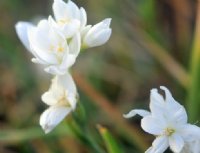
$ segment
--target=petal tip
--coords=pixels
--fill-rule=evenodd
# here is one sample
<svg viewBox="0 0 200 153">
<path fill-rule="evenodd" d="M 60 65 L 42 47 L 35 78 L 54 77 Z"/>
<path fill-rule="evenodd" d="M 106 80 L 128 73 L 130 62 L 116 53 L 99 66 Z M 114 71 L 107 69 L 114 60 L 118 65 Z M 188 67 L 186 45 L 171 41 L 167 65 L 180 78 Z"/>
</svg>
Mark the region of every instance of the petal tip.
<svg viewBox="0 0 200 153">
<path fill-rule="evenodd" d="M 110 26 L 112 19 L 113 18 L 106 18 L 103 22 L 109 26 Z"/>
<path fill-rule="evenodd" d="M 126 118 L 130 118 L 135 116 L 136 114 L 137 113 L 133 110 L 128 113 L 127 114 L 123 114 L 123 117 Z"/>
<path fill-rule="evenodd" d="M 123 117 L 125 118 L 129 118 L 131 117 L 127 114 L 123 114 Z"/>
</svg>

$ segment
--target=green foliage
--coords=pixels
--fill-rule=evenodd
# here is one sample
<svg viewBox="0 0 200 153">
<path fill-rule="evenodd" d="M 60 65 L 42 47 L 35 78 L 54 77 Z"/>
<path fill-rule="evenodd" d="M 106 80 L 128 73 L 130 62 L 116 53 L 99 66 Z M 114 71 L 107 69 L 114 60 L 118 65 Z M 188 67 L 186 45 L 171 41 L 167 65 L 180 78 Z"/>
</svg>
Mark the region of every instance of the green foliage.
<svg viewBox="0 0 200 153">
<path fill-rule="evenodd" d="M 118 144 L 114 138 L 108 130 L 100 125 L 98 125 L 98 129 L 103 139 L 105 144 L 106 144 L 106 146 L 108 153 L 123 153 L 121 148 L 119 144 L 118 146 Z"/>
<path fill-rule="evenodd" d="M 197 18 L 196 25 L 196 29 L 194 34 L 193 43 L 192 53 L 190 67 L 191 76 L 191 80 L 190 85 L 188 89 L 188 94 L 189 94 L 187 106 L 188 106 L 189 116 L 190 119 L 193 123 L 198 121 L 199 120 L 200 112 L 200 93 L 199 95 L 200 87 L 200 47 L 199 43 L 200 37 L 200 27 L 199 29 L 200 23 L 200 17 L 198 13 Z M 198 11 L 200 11 L 199 9 Z"/>
</svg>

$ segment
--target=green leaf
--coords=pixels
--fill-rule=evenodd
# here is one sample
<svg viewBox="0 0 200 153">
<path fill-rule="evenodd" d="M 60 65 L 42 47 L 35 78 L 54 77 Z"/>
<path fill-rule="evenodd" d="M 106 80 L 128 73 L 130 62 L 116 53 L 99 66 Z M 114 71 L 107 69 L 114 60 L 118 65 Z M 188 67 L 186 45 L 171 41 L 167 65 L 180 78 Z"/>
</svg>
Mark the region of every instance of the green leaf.
<svg viewBox="0 0 200 153">
<path fill-rule="evenodd" d="M 121 149 L 116 141 L 111 134 L 106 128 L 101 126 L 102 125 L 98 125 L 98 129 L 106 145 L 108 152 L 109 153 L 123 153 Z"/>
<path fill-rule="evenodd" d="M 194 35 L 193 46 L 191 59 L 190 64 L 191 64 L 190 66 L 191 80 L 190 85 L 188 89 L 188 94 L 189 94 L 187 106 L 189 114 L 190 121 L 195 122 L 199 120 L 200 112 L 200 93 L 199 95 L 200 89 L 200 43 L 199 45 L 200 37 L 200 4 L 199 2 L 198 7 L 196 23 L 196 29 Z"/>
<path fill-rule="evenodd" d="M 0 133 L 0 142 L 5 143 L 12 143 L 24 141 L 31 140 L 39 138 L 46 137 L 57 136 L 70 135 L 70 133 L 66 127 L 65 125 L 60 125 L 60 126 L 49 134 L 45 134 L 39 126 L 37 127 L 33 127 L 26 129 L 22 129 L 12 130 L 14 129 L 6 130 L 1 130 Z"/>
</svg>

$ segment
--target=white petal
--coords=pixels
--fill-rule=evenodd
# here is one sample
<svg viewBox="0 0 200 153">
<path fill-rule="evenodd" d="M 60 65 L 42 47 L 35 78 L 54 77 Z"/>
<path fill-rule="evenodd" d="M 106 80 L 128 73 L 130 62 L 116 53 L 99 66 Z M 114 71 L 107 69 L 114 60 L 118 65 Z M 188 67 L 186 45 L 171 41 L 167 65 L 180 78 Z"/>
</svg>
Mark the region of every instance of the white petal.
<svg viewBox="0 0 200 153">
<path fill-rule="evenodd" d="M 181 135 L 184 139 L 186 141 L 192 141 L 198 139 L 200 140 L 200 128 L 198 126 L 190 124 L 185 124 L 187 125 L 183 126 L 183 128 L 179 131 Z"/>
<path fill-rule="evenodd" d="M 81 38 L 84 38 L 85 36 L 91 28 L 93 26 L 89 25 L 85 26 L 87 27 L 82 28 L 81 33 Z"/>
<path fill-rule="evenodd" d="M 162 86 L 160 88 L 165 91 L 166 99 L 166 108 L 169 113 L 173 115 L 169 116 L 170 118 L 171 116 L 171 120 L 176 120 L 174 121 L 180 124 L 186 124 L 187 122 L 187 114 L 184 107 L 175 100 L 172 96 L 170 92 L 166 87 Z"/>
<path fill-rule="evenodd" d="M 78 98 L 78 94 L 76 93 L 77 94 L 72 93 L 68 93 L 68 102 L 69 102 L 72 109 L 75 110 L 76 108 Z M 67 94 L 67 93 L 66 92 L 66 94 Z"/>
<path fill-rule="evenodd" d="M 64 25 L 62 29 L 62 31 L 65 37 L 68 38 L 72 38 L 70 37 L 74 36 L 74 34 L 78 32 L 80 25 L 80 21 L 79 21 L 75 19 L 69 22 L 70 23 L 64 24 Z"/>
<path fill-rule="evenodd" d="M 47 67 L 43 70 L 45 70 L 45 72 L 55 75 L 64 75 L 65 74 L 67 70 L 61 70 L 57 67 L 59 66 L 53 66 L 55 65 Z"/>
<path fill-rule="evenodd" d="M 72 18 L 71 13 L 69 9 L 69 6 L 62 0 L 54 0 L 53 7 L 53 9 L 54 15 L 57 21 L 60 20 L 66 19 L 67 20 Z"/>
<path fill-rule="evenodd" d="M 89 32 L 94 33 L 96 31 L 100 31 L 98 30 L 109 28 L 110 24 L 111 24 L 111 20 L 113 19 L 110 18 L 106 18 L 108 19 L 105 19 L 102 21 L 93 26 L 92 30 Z"/>
<path fill-rule="evenodd" d="M 111 23 L 112 18 L 111 20 L 111 18 L 107 18 L 102 21 L 104 25 L 104 27 L 109 27 Z"/>
<path fill-rule="evenodd" d="M 64 75 L 60 75 L 56 77 L 58 77 L 58 79 L 59 84 L 62 84 L 65 88 L 66 90 L 72 93 L 76 94 L 77 92 L 76 86 L 72 77 L 70 73 L 69 72 Z"/>
<path fill-rule="evenodd" d="M 194 144 L 193 143 L 191 149 L 194 151 L 191 153 L 200 153 L 200 139 L 199 139 L 195 141 Z"/>
<path fill-rule="evenodd" d="M 77 101 L 77 91 L 76 86 L 72 77 L 70 73 L 65 73 L 67 74 L 58 76 L 58 80 L 59 84 L 63 84 L 61 85 L 65 88 L 67 97 L 68 99 L 68 101 L 73 109 L 75 109 Z"/>
<path fill-rule="evenodd" d="M 143 117 L 148 116 L 146 115 L 150 115 L 150 112 L 146 111 L 147 110 L 138 109 L 134 109 L 132 110 L 127 114 L 122 115 L 126 118 L 130 118 L 138 114 L 139 115 Z"/>
<path fill-rule="evenodd" d="M 106 29 L 102 30 L 95 35 L 94 40 L 89 43 L 91 48 L 92 47 L 100 46 L 106 43 L 109 39 L 111 35 L 112 31 L 110 28 L 108 29 Z"/>
<path fill-rule="evenodd" d="M 48 40 L 48 31 L 45 31 L 49 28 L 48 27 L 47 25 L 43 25 L 47 23 L 47 21 L 44 21 L 44 20 L 40 22 L 40 27 L 38 28 L 32 28 L 32 29 L 28 31 L 28 36 L 30 41 L 30 45 L 33 51 L 34 51 L 34 55 L 40 60 L 46 63 L 53 64 L 57 64 L 57 60 L 55 56 L 54 56 L 48 52 L 49 50 L 50 42 Z"/>
<path fill-rule="evenodd" d="M 147 153 L 163 153 L 167 149 L 169 145 L 167 137 L 163 136 L 160 136 L 156 138 L 152 144 L 152 148 L 151 146 L 147 151 L 144 152 Z"/>
<path fill-rule="evenodd" d="M 31 60 L 33 63 L 42 64 L 43 64 L 43 65 L 47 63 L 37 58 L 32 58 Z"/>
<path fill-rule="evenodd" d="M 187 142 L 186 142 L 181 152 L 182 153 L 200 153 L 200 139 L 198 139 L 193 141 Z"/>
<path fill-rule="evenodd" d="M 186 124 L 188 119 L 186 111 L 184 107 L 182 105 L 179 110 L 178 110 L 173 114 L 172 115 L 172 120 L 177 124 L 182 125 Z"/>
<path fill-rule="evenodd" d="M 34 53 L 34 57 L 35 56 L 37 60 L 33 60 L 33 62 L 37 62 L 50 65 L 53 64 L 58 64 L 58 61 L 54 55 L 49 53 L 45 52 L 45 50 L 41 50 L 40 48 L 36 48 L 38 47 L 31 44 L 31 47 Z"/>
<path fill-rule="evenodd" d="M 68 54 L 64 56 L 63 59 L 63 60 L 60 66 L 59 67 L 60 72 L 64 72 L 64 73 L 75 63 L 76 59 L 76 55 L 70 54 Z"/>
<path fill-rule="evenodd" d="M 154 148 L 152 146 L 148 148 L 145 152 L 146 153 L 155 153 Z"/>
<path fill-rule="evenodd" d="M 30 44 L 28 37 L 28 29 L 30 29 L 36 26 L 34 26 L 34 25 L 28 22 L 18 22 L 15 26 L 16 31 L 19 38 L 28 51 L 31 51 Z"/>
<path fill-rule="evenodd" d="M 57 105 L 70 107 L 73 109 L 77 108 L 76 107 L 77 99 L 77 91 L 76 86 L 72 77 L 70 73 L 68 72 L 67 71 L 65 75 L 57 75 L 53 80 L 52 78 L 52 83 L 50 89 L 42 95 L 42 101 L 46 103 L 48 105 L 53 106 Z"/>
<path fill-rule="evenodd" d="M 146 131 L 148 133 L 155 135 L 161 135 L 163 133 L 165 126 L 166 128 L 166 123 L 164 121 L 160 120 L 157 118 L 155 118 L 149 115 L 149 116 L 144 117 L 141 121 L 141 126 L 145 132 Z"/>
<path fill-rule="evenodd" d="M 165 100 L 170 110 L 170 107 L 173 108 L 171 109 L 175 111 L 180 109 L 181 105 L 173 98 L 171 93 L 166 87 L 162 86 L 159 88 L 165 91 L 165 95 L 166 99 Z"/>
<path fill-rule="evenodd" d="M 78 56 L 78 55 L 80 51 L 81 46 L 81 42 L 80 33 L 76 33 L 75 36 L 74 36 L 69 44 L 69 53 L 72 54 L 76 56 Z"/>
<path fill-rule="evenodd" d="M 58 76 L 57 76 L 53 78 L 52 81 L 50 89 L 42 95 L 42 101 L 46 103 L 48 105 L 53 106 L 51 105 L 56 105 L 59 101 L 61 97 L 63 97 L 65 91 L 63 90 L 65 90 L 61 83 L 59 82 L 58 81 Z"/>
<path fill-rule="evenodd" d="M 43 60 L 37 53 L 37 51 L 36 53 L 34 49 L 37 49 L 35 48 L 34 48 L 32 43 L 35 41 L 33 41 L 34 39 L 34 34 L 36 30 L 36 28 L 31 28 L 33 29 L 29 29 L 28 32 L 28 39 L 30 40 L 29 44 L 30 42 L 30 49 L 32 53 L 32 54 L 36 57 L 32 59 L 32 63 L 33 62 L 44 64 L 48 64 L 48 61 L 47 60 Z"/>
<path fill-rule="evenodd" d="M 42 95 L 41 100 L 42 98 L 42 101 L 51 106 L 56 104 L 58 102 L 56 97 L 51 93 L 53 92 L 48 92 L 50 91 L 46 92 Z"/>
<path fill-rule="evenodd" d="M 71 14 L 73 18 L 80 19 L 80 12 L 78 7 L 75 3 L 70 0 L 68 0 L 68 3 L 67 4 L 69 8 Z"/>
<path fill-rule="evenodd" d="M 72 109 L 70 108 L 58 106 L 52 106 L 43 113 L 40 118 L 40 124 L 43 129 L 46 132 L 44 133 L 48 133 L 52 131 L 66 116 L 70 113 Z"/>
<path fill-rule="evenodd" d="M 85 27 L 87 23 L 87 14 L 84 8 L 80 8 L 80 16 L 81 28 Z"/>
<path fill-rule="evenodd" d="M 195 146 L 192 146 L 192 148 L 191 147 L 190 143 L 186 142 L 183 148 L 180 153 L 196 153 L 196 152 L 192 151 L 192 148 Z M 197 152 L 197 153 L 199 153 Z"/>
<path fill-rule="evenodd" d="M 163 119 L 163 117 L 164 109 L 166 109 L 165 107 L 165 103 L 162 95 L 159 94 L 157 89 L 152 89 L 150 95 L 150 108 L 152 115 L 156 117 L 157 116 L 158 116 Z"/>
<path fill-rule="evenodd" d="M 37 27 L 30 31 L 29 31 L 28 35 L 31 45 L 42 50 L 46 51 L 47 49 L 49 50 L 48 48 L 50 44 L 51 43 L 48 35 L 49 35 L 50 27 L 47 20 L 41 20 L 38 25 Z"/>
<path fill-rule="evenodd" d="M 105 29 L 109 28 L 111 21 L 111 19 L 109 18 L 107 19 L 106 19 L 97 24 L 93 26 L 87 34 L 86 37 L 88 37 L 92 35 L 96 35 L 95 34 L 103 29 Z"/>
<path fill-rule="evenodd" d="M 51 15 L 49 15 L 48 20 L 49 24 L 53 26 L 54 27 L 58 26 L 57 25 L 56 21 L 55 21 Z"/>
<path fill-rule="evenodd" d="M 169 137 L 169 144 L 172 151 L 176 153 L 181 153 L 179 152 L 183 149 L 184 143 L 183 138 L 179 135 L 175 133 Z"/>
<path fill-rule="evenodd" d="M 51 74 L 56 75 L 62 75 L 66 74 L 69 68 L 74 64 L 76 60 L 76 56 L 71 54 L 66 53 L 68 54 L 64 55 L 63 60 L 62 58 L 62 63 L 59 65 L 52 65 L 45 68 L 45 71 Z"/>
</svg>

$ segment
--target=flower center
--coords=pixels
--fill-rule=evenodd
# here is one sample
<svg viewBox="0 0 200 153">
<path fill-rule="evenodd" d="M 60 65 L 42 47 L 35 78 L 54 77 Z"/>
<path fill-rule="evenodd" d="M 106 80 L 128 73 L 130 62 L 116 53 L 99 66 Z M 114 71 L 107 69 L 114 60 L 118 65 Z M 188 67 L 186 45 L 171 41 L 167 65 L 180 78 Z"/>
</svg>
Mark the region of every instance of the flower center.
<svg viewBox="0 0 200 153">
<path fill-rule="evenodd" d="M 70 19 L 62 19 L 57 22 L 59 25 L 63 25 L 69 23 L 70 21 Z"/>
<path fill-rule="evenodd" d="M 58 101 L 58 104 L 63 106 L 70 107 L 71 107 L 70 103 L 68 102 L 66 93 L 64 91 L 63 94 Z"/>
<path fill-rule="evenodd" d="M 171 128 L 166 128 L 165 131 L 165 135 L 170 136 L 175 132 L 175 129 Z"/>
<path fill-rule="evenodd" d="M 51 50 L 49 51 L 57 51 L 58 53 L 62 53 L 64 51 L 64 47 L 60 44 L 56 47 L 54 45 L 50 45 L 49 49 Z"/>
<path fill-rule="evenodd" d="M 59 52 L 63 52 L 64 50 L 65 49 L 61 46 L 58 46 L 57 51 Z"/>
</svg>

